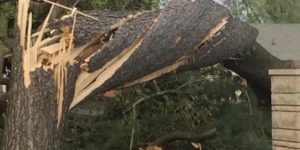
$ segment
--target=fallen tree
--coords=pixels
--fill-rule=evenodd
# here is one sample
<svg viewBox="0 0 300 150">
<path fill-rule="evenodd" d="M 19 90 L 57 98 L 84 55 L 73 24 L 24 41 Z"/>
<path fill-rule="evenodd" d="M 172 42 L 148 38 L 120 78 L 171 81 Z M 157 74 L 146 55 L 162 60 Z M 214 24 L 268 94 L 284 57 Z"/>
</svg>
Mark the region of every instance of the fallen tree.
<svg viewBox="0 0 300 150">
<path fill-rule="evenodd" d="M 60 149 L 60 143 L 59 138 L 62 132 L 64 120 L 69 110 L 84 100 L 110 90 L 130 86 L 151 80 L 172 72 L 196 69 L 222 62 L 228 67 L 236 71 L 247 79 L 247 61 L 241 63 L 236 59 L 243 59 L 242 54 L 252 49 L 257 35 L 257 30 L 246 24 L 232 18 L 229 11 L 216 3 L 206 0 L 174 0 L 166 9 L 159 11 L 131 11 L 113 12 L 108 10 L 85 13 L 48 1 L 51 5 L 50 11 L 44 22 L 35 34 L 32 30 L 32 14 L 28 14 L 30 0 L 18 0 L 17 38 L 13 54 L 13 74 L 6 119 L 4 148 L 8 150 L 23 150 Z M 50 20 L 54 7 L 62 7 L 73 12 L 67 16 L 64 16 L 65 20 L 54 22 Z M 250 82 L 255 82 L 267 76 L 266 71 L 262 76 L 253 73 L 256 78 L 248 77 Z M 256 57 L 261 60 L 264 57 Z M 242 68 L 243 63 L 246 68 Z"/>
</svg>

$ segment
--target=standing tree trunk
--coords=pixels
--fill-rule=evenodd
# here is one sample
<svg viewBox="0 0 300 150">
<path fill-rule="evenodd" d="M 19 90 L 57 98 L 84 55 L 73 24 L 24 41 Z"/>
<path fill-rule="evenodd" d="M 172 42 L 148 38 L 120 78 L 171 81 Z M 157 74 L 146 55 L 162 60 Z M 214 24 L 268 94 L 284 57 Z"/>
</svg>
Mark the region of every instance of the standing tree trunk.
<svg viewBox="0 0 300 150">
<path fill-rule="evenodd" d="M 41 69 L 31 74 L 32 79 L 32 83 L 29 88 L 25 88 L 23 80 L 23 65 L 19 62 L 22 62 L 22 52 L 23 48 L 19 45 L 14 49 L 13 66 L 13 72 L 12 77 L 13 81 L 10 93 L 10 99 L 8 103 L 7 113 L 6 117 L 5 136 L 4 149 L 9 150 L 51 150 L 58 149 L 59 143 L 59 132 L 56 127 L 56 105 L 55 86 L 53 80 L 53 73 L 45 71 Z"/>
<path fill-rule="evenodd" d="M 30 49 L 28 39 L 24 39 L 25 35 L 24 30 L 27 24 L 26 15 L 29 0 L 20 0 L 18 4 L 18 14 L 17 18 L 15 46 L 13 52 L 13 57 L 12 61 L 13 65 L 12 72 L 12 78 L 10 94 L 6 116 L 5 129 L 5 135 L 3 144 L 4 150 L 51 150 L 60 149 L 60 137 L 62 132 L 63 122 L 59 123 L 58 121 L 63 120 L 69 109 L 70 104 L 73 97 L 74 86 L 76 77 L 76 71 L 71 70 L 74 68 L 78 68 L 78 66 L 74 65 L 65 70 L 67 74 L 69 71 L 75 73 L 66 75 L 65 77 L 70 83 L 70 87 L 60 87 L 66 94 L 62 95 L 64 100 L 62 106 L 61 119 L 57 120 L 58 113 L 57 88 L 55 76 L 55 71 L 36 67 L 34 71 L 30 70 L 29 76 L 30 80 L 30 85 L 27 86 L 25 82 L 29 82 L 26 78 L 25 70 L 28 69 L 25 63 L 31 61 L 27 55 Z M 31 36 L 28 31 L 26 36 Z M 31 27 L 29 22 L 27 28 Z M 32 56 L 31 59 L 35 59 Z"/>
</svg>

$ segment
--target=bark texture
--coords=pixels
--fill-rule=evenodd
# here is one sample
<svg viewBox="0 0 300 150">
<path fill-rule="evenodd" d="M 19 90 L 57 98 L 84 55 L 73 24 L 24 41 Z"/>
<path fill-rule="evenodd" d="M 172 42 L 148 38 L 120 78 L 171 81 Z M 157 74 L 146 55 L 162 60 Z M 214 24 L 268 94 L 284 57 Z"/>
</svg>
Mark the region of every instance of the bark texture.
<svg viewBox="0 0 300 150">
<path fill-rule="evenodd" d="M 68 68 L 67 80 L 70 87 L 64 87 L 65 94 L 64 97 L 63 114 L 61 122 L 58 127 L 57 112 L 58 107 L 57 100 L 56 89 L 54 80 L 53 71 L 46 71 L 40 68 L 30 74 L 31 78 L 31 84 L 27 89 L 24 85 L 23 78 L 23 68 L 20 64 L 22 57 L 22 48 L 20 47 L 14 50 L 13 65 L 13 80 L 9 98 L 6 119 L 4 149 L 11 150 L 51 150 L 60 149 L 60 137 L 62 132 L 64 116 L 68 113 L 70 104 L 73 98 L 75 82 L 77 74 L 74 68 L 80 68 L 76 65 Z"/>
<path fill-rule="evenodd" d="M 268 88 L 269 84 L 268 80 L 265 76 L 268 65 L 263 67 L 263 72 L 255 67 L 247 64 L 254 55 L 254 61 L 259 60 L 263 63 L 272 62 L 275 58 L 264 60 L 272 57 L 267 54 L 259 54 L 264 52 L 253 48 L 257 34 L 256 29 L 231 17 L 229 11 L 220 5 L 209 0 L 174 0 L 167 8 L 161 11 L 144 11 L 140 12 L 132 11 L 112 12 L 107 10 L 90 12 L 89 14 L 100 19 L 94 20 L 78 15 L 76 20 L 75 37 L 75 47 L 66 60 L 74 57 L 75 61 L 64 66 L 65 75 L 63 79 L 64 87 L 58 87 L 54 77 L 56 69 L 45 69 L 54 62 L 55 57 L 45 59 L 40 66 L 30 73 L 31 83 L 27 89 L 24 85 L 23 63 L 23 48 L 18 43 L 14 50 L 13 67 L 13 76 L 11 92 L 6 119 L 6 134 L 4 146 L 8 150 L 51 150 L 60 149 L 60 143 L 59 139 L 63 125 L 64 119 L 71 105 L 73 107 L 84 100 L 112 89 L 129 86 L 154 79 L 171 72 L 196 69 L 224 61 L 225 66 L 239 73 L 251 82 L 256 82 L 263 79 L 262 85 L 254 85 Z M 51 24 L 53 29 L 71 27 L 73 19 Z M 242 62 L 230 60 L 239 54 L 246 53 L 250 50 L 249 56 L 244 56 Z M 59 105 L 57 94 L 63 88 L 63 106 Z M 60 120 L 59 113 L 60 109 L 63 113 Z M 247 71 L 253 67 L 255 71 Z"/>
<path fill-rule="evenodd" d="M 44 71 L 40 69 L 37 70 L 31 74 L 32 79 L 32 84 L 27 90 L 24 86 L 23 79 L 23 68 L 21 63 L 22 61 L 22 53 L 23 49 L 18 43 L 14 50 L 12 82 L 10 94 L 10 100 L 8 101 L 8 105 L 6 117 L 4 149 L 11 150 L 16 149 L 14 150 L 29 149 L 35 150 L 46 149 L 56 149 L 58 145 L 57 130 L 55 125 L 56 119 L 56 93 L 55 88 L 53 80 L 53 73 Z M 19 42 L 18 38 L 16 41 Z"/>
<path fill-rule="evenodd" d="M 203 67 L 226 60 L 236 53 L 240 52 L 253 44 L 257 35 L 257 31 L 248 25 L 232 18 L 229 11 L 223 7 L 211 1 L 201 0 L 193 2 L 185 0 L 183 1 L 176 1 L 164 10 L 157 12 L 116 12 L 102 11 L 89 13 L 93 16 L 98 17 L 100 21 L 78 17 L 75 32 L 76 45 L 80 46 L 87 41 L 92 41 L 93 37 L 98 36 L 98 37 L 105 36 L 105 45 L 88 52 L 84 50 L 78 59 L 79 60 L 90 58 L 86 63 L 86 70 L 91 73 L 104 68 L 111 60 L 117 57 L 136 40 L 142 36 L 142 42 L 122 65 L 116 69 L 114 74 L 106 80 L 90 94 L 92 96 L 127 84 L 131 85 L 142 82 L 147 81 L 144 77 L 153 76 L 151 79 L 178 69 L 180 67 L 185 65 L 186 70 L 196 66 Z M 121 20 L 126 20 L 129 16 L 133 16 L 118 27 L 111 28 Z M 226 18 L 226 25 L 214 33 L 213 32 Z M 165 70 L 169 67 L 168 71 Z"/>
<path fill-rule="evenodd" d="M 30 75 L 31 82 L 28 88 L 24 86 L 24 70 L 23 66 L 24 62 L 24 54 L 25 48 L 21 46 L 20 28 L 17 26 L 15 45 L 13 52 L 13 57 L 12 61 L 13 65 L 12 72 L 12 78 L 10 88 L 8 105 L 5 122 L 5 135 L 3 145 L 3 149 L 8 150 L 55 150 L 60 149 L 61 144 L 60 141 L 60 137 L 62 133 L 63 123 L 58 124 L 58 113 L 57 90 L 54 77 L 54 71 L 50 69 L 38 68 L 31 72 Z M 73 98 L 74 93 L 75 81 L 77 77 L 79 65 L 76 64 L 66 67 L 66 80 L 71 87 L 63 86 L 64 93 L 63 112 L 62 120 L 64 120 L 65 116 L 69 110 L 69 106 Z"/>
<path fill-rule="evenodd" d="M 277 58 L 271 54 L 258 43 L 254 43 L 252 46 L 244 50 L 239 54 L 235 55 L 236 59 L 234 60 L 226 60 L 222 63 L 225 67 L 237 73 L 241 76 L 246 79 L 256 94 L 260 104 L 269 106 L 271 103 L 271 78 L 268 73 L 269 69 L 290 69 L 297 68 L 294 61 L 288 60 L 281 60 Z"/>
</svg>

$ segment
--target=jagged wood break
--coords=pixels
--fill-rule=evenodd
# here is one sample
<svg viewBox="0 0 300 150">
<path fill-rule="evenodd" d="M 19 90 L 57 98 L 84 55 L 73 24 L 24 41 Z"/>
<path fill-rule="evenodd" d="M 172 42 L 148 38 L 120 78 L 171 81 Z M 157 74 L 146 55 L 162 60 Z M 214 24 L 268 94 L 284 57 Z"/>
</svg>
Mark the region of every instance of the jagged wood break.
<svg viewBox="0 0 300 150">
<path fill-rule="evenodd" d="M 175 0 L 165 9 L 161 11 L 134 11 L 114 12 L 106 10 L 102 11 L 93 11 L 88 14 L 81 13 L 75 8 L 68 8 L 52 2 L 50 11 L 39 31 L 32 34 L 32 15 L 27 13 L 28 5 L 24 4 L 23 15 L 26 19 L 19 18 L 21 23 L 21 37 L 22 46 L 26 47 L 23 54 L 24 66 L 24 83 L 25 87 L 30 88 L 32 78 L 30 74 L 40 68 L 48 72 L 53 71 L 53 80 L 55 83 L 57 103 L 57 127 L 59 127 L 63 113 L 74 107 L 82 101 L 93 95 L 103 93 L 110 90 L 130 86 L 151 80 L 171 72 L 197 64 L 201 66 L 220 62 L 229 58 L 233 55 L 252 45 L 256 35 L 256 30 L 251 27 L 231 18 L 230 13 L 221 6 L 211 1 L 203 0 L 192 1 L 186 0 Z M 68 15 L 63 17 L 56 25 L 49 25 L 52 20 L 49 20 L 54 7 L 62 7 L 70 11 Z M 239 37 L 238 40 L 232 37 Z"/>
<path fill-rule="evenodd" d="M 52 6 L 48 15 L 38 31 L 32 30 L 32 15 L 28 12 L 29 0 L 19 0 L 18 6 L 16 40 L 12 57 L 13 67 L 12 75 L 13 83 L 11 87 L 6 116 L 4 149 L 11 150 L 36 150 L 47 149 L 56 150 L 61 149 L 60 138 L 64 121 L 70 108 L 74 107 L 83 100 L 111 90 L 133 85 L 153 79 L 165 74 L 175 71 L 195 70 L 221 62 L 228 68 L 235 71 L 247 79 L 255 89 L 261 93 L 263 97 L 270 97 L 270 81 L 267 70 L 271 68 L 290 66 L 289 62 L 282 61 L 272 56 L 261 46 L 255 42 L 257 30 L 244 23 L 232 18 L 227 9 L 210 0 L 172 0 L 165 9 L 158 11 L 120 11 L 114 12 L 107 10 L 97 10 L 83 13 L 74 8 L 70 8 L 45 0 Z M 54 7 L 61 7 L 71 12 L 57 21 L 49 20 Z"/>
<path fill-rule="evenodd" d="M 50 3 L 51 7 L 47 16 L 44 21 L 40 30 L 36 33 L 32 34 L 32 16 L 31 12 L 28 16 L 27 34 L 25 33 L 26 29 L 27 20 L 25 19 L 22 20 L 21 37 L 21 43 L 25 48 L 23 53 L 24 85 L 27 88 L 29 88 L 31 81 L 30 72 L 34 72 L 37 68 L 41 68 L 45 70 L 54 70 L 54 78 L 56 90 L 57 104 L 57 127 L 59 127 L 61 118 L 63 112 L 64 92 L 65 88 L 68 84 L 67 75 L 67 65 L 76 63 L 75 59 L 77 50 L 78 51 L 83 50 L 82 48 L 76 49 L 74 47 L 74 32 L 76 21 L 76 17 L 78 13 L 77 8 L 72 9 L 72 13 L 67 16 L 72 18 L 73 22 L 71 27 L 67 26 L 64 26 L 59 29 L 54 29 L 52 30 L 48 28 L 52 12 L 55 6 L 65 7 L 55 3 L 49 1 L 45 1 Z M 24 5 L 23 12 L 23 16 L 27 16 L 28 9 L 28 5 Z M 59 30 L 60 34 L 51 34 L 56 32 L 56 30 Z M 88 14 L 83 16 L 88 17 Z M 26 40 L 26 46 L 24 45 Z M 84 13 L 80 13 L 81 15 Z"/>
</svg>

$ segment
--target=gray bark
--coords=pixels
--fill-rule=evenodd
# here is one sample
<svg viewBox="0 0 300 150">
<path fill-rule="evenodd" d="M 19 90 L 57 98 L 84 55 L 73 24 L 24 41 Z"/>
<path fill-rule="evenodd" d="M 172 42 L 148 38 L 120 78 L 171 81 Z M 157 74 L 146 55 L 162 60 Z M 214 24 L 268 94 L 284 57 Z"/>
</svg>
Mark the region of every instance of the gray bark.
<svg viewBox="0 0 300 150">
<path fill-rule="evenodd" d="M 95 89 L 88 97 L 94 96 L 118 87 L 173 64 L 182 56 L 186 56 L 190 59 L 184 65 L 180 66 L 179 70 L 189 70 L 203 67 L 228 60 L 240 53 L 252 47 L 255 43 L 257 32 L 253 27 L 232 18 L 228 10 L 221 6 L 211 1 L 205 0 L 197 0 L 194 2 L 187 0 L 175 0 L 173 4 L 159 12 L 145 12 L 130 19 L 123 25 L 112 29 L 111 26 L 118 22 L 120 18 L 128 17 L 129 14 L 136 14 L 136 12 L 122 11 L 124 12 L 96 11 L 90 12 L 91 15 L 99 17 L 100 21 L 97 21 L 83 17 L 78 16 L 75 34 L 76 44 L 78 46 L 91 41 L 90 49 L 81 53 L 77 58 L 77 63 L 67 66 L 67 82 L 64 88 L 64 102 L 62 122 L 58 128 L 56 127 L 57 121 L 57 109 L 56 90 L 54 82 L 53 71 L 50 70 L 46 71 L 39 68 L 31 73 L 31 84 L 29 88 L 25 88 L 23 81 L 22 54 L 22 48 L 17 43 L 13 53 L 13 75 L 11 87 L 11 93 L 6 118 L 6 123 L 4 148 L 8 150 L 51 150 L 60 149 L 60 143 L 59 138 L 62 132 L 64 119 L 66 117 L 71 101 L 73 98 L 76 80 L 81 70 L 80 66 L 85 58 L 92 56 L 87 67 L 91 73 L 101 68 L 122 51 L 132 45 L 134 41 L 142 37 L 142 42 L 124 64 L 116 70 L 112 77 L 105 81 L 103 85 Z M 209 39 L 205 39 L 218 23 L 228 16 L 228 22 L 224 29 L 220 30 L 219 34 L 214 36 Z M 52 25 L 53 29 L 62 26 L 68 26 L 71 21 Z M 254 57 L 257 59 L 263 59 L 259 57 Z M 100 43 L 105 41 L 105 45 Z M 262 76 L 258 76 L 259 81 Z"/>
</svg>

